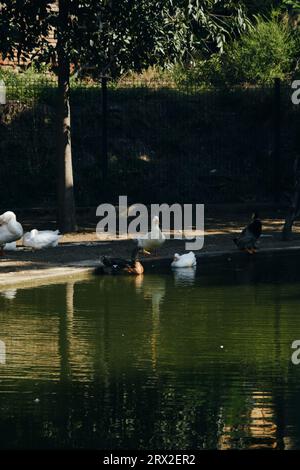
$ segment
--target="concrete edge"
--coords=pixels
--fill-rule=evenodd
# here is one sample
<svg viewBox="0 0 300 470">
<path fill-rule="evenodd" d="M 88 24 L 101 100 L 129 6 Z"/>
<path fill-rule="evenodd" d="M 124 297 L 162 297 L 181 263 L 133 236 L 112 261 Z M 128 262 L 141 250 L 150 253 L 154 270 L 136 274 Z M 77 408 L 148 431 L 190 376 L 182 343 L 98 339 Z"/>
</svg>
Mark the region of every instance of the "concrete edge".
<svg viewBox="0 0 300 470">
<path fill-rule="evenodd" d="M 93 274 L 95 267 L 99 264 L 99 260 L 89 259 L 84 261 L 43 269 L 30 269 L 18 272 L 10 272 L 0 275 L 0 291 L 15 287 L 22 288 L 28 288 L 38 286 L 61 283 L 65 283 L 72 279 L 79 280 L 87 279 Z M 243 257 L 254 257 L 238 251 L 215 251 L 201 253 L 197 255 L 197 259 L 202 260 L 220 259 L 228 257 L 237 259 Z M 171 264 L 171 257 L 161 257 L 159 258 L 151 258 L 143 260 L 143 264 L 145 268 L 145 273 L 158 270 L 161 268 L 165 268 Z M 286 254 L 300 252 L 300 246 L 292 247 L 277 247 L 260 249 L 256 256 Z"/>
<path fill-rule="evenodd" d="M 89 277 L 94 271 L 96 264 L 92 267 L 91 265 L 85 267 L 67 266 L 56 267 L 44 269 L 36 269 L 17 272 L 11 272 L 3 274 L 4 279 L 0 274 L 0 292 L 7 289 L 16 287 L 21 288 L 28 288 L 32 287 L 52 284 L 65 283 L 73 279 L 78 281 Z"/>
</svg>

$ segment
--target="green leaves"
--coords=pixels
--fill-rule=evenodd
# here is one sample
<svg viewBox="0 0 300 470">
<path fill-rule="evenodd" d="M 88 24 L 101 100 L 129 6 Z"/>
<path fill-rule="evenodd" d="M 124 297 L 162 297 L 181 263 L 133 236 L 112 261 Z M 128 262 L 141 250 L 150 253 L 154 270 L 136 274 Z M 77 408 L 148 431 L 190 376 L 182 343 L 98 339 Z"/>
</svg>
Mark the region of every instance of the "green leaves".
<svg viewBox="0 0 300 470">
<path fill-rule="evenodd" d="M 300 10 L 300 1 L 298 0 L 283 0 L 283 6 L 291 7 L 296 10 Z"/>
<path fill-rule="evenodd" d="M 257 24 L 254 27 L 248 34 L 242 36 L 240 40 L 236 41 L 231 45 L 227 49 L 223 64 L 226 71 L 227 80 L 232 83 L 270 83 L 277 77 L 285 79 L 292 69 L 295 56 L 295 41 L 290 29 L 285 25 L 275 20 L 268 21 L 258 18 Z"/>
<path fill-rule="evenodd" d="M 172 12 L 168 6 L 167 1 L 164 8 L 164 16 L 169 27 L 167 34 L 163 35 L 166 39 L 169 42 L 175 39 L 175 48 L 173 57 L 168 57 L 173 61 L 187 61 L 195 55 L 198 56 L 210 54 L 218 50 L 222 52 L 226 41 L 247 28 L 248 21 L 243 8 L 238 1 L 205 0 L 200 2 L 199 0 L 188 0 L 187 2 L 179 1 L 172 2 L 173 6 L 177 6 L 177 8 L 181 14 L 179 16 L 176 11 Z M 173 34 L 173 39 L 170 34 L 170 29 Z"/>
<path fill-rule="evenodd" d="M 95 74 L 108 73 L 113 77 L 130 70 L 138 71 L 148 66 L 157 64 L 165 66 L 176 63 L 189 64 L 198 58 L 207 58 L 217 52 L 223 53 L 227 42 L 238 37 L 251 26 L 247 15 L 248 5 L 262 1 L 220 0 L 84 0 L 79 1 L 68 0 L 68 27 L 59 33 L 64 39 L 64 50 L 75 67 L 78 73 L 84 73 L 85 67 L 93 68 Z M 0 51 L 6 56 L 12 55 L 14 50 L 18 51 L 20 60 L 34 50 L 34 60 L 50 62 L 56 54 L 55 43 L 47 41 L 48 34 L 58 27 L 58 14 L 55 0 L 9 0 L 0 3 Z"/>
<path fill-rule="evenodd" d="M 44 37 L 49 33 L 49 27 L 46 20 L 49 10 L 51 2 L 44 0 L 38 1 L 40 2 L 13 0 L 1 2 L 0 10 L 0 50 L 3 57 L 12 57 L 16 50 L 20 61 L 27 58 L 28 54 L 38 47 L 42 46 L 44 42 Z"/>
</svg>

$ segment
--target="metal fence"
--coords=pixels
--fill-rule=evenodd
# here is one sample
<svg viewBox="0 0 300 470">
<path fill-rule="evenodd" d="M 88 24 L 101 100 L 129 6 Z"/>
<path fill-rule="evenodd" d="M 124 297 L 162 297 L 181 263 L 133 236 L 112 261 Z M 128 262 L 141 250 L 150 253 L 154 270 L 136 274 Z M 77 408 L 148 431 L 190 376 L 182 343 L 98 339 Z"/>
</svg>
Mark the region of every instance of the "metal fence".
<svg viewBox="0 0 300 470">
<path fill-rule="evenodd" d="M 117 202 L 118 195 L 127 194 L 130 202 L 201 202 L 205 203 L 278 201 L 286 197 L 293 184 L 293 163 L 297 155 L 297 138 L 300 121 L 299 108 L 291 103 L 291 88 L 276 81 L 272 87 L 204 91 L 194 88 L 179 89 L 165 85 L 159 87 L 133 86 L 123 82 L 121 86 L 101 89 L 100 85 L 74 87 L 71 96 L 72 122 L 72 140 L 76 203 L 81 206 L 94 206 L 104 201 Z M 46 80 L 42 82 L 7 83 L 7 104 L 0 106 L 0 149 L 1 155 L 0 190 L 1 206 L 54 206 L 56 201 L 56 83 Z"/>
</svg>

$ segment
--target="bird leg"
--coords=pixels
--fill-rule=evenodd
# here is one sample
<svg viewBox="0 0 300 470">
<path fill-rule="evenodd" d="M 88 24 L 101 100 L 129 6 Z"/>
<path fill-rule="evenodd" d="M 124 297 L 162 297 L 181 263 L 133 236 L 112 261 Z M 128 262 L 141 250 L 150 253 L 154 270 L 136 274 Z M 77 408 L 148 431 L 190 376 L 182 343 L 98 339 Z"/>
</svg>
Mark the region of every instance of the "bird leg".
<svg viewBox="0 0 300 470">
<path fill-rule="evenodd" d="M 4 255 L 4 248 L 2 245 L 0 248 L 0 257 L 3 257 Z"/>
</svg>

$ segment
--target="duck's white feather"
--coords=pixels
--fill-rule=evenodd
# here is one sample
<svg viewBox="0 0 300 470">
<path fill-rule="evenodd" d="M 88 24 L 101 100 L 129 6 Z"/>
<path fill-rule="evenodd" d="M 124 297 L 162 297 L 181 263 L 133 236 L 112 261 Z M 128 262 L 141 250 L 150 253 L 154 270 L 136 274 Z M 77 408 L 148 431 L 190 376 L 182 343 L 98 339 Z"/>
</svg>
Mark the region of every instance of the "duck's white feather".
<svg viewBox="0 0 300 470">
<path fill-rule="evenodd" d="M 146 234 L 147 235 L 142 236 L 137 239 L 138 247 L 143 249 L 148 250 L 154 249 L 160 247 L 165 241 L 165 237 L 163 233 L 161 231 L 159 225 L 159 219 L 156 215 L 152 221 L 151 231 Z"/>
<path fill-rule="evenodd" d="M 24 246 L 31 247 L 37 250 L 49 247 L 57 247 L 58 243 L 61 236 L 58 230 L 54 231 L 49 230 L 39 231 L 36 229 L 31 230 L 31 232 L 24 233 L 23 242 Z"/>
<path fill-rule="evenodd" d="M 171 263 L 171 267 L 174 268 L 184 268 L 196 266 L 197 263 L 195 254 L 192 251 L 186 254 L 180 255 L 176 253 L 174 256 L 173 262 Z"/>
<path fill-rule="evenodd" d="M 16 220 L 16 216 L 12 211 L 8 211 L 0 215 L 0 246 L 3 246 L 8 243 L 14 242 L 20 239 L 23 235 L 23 230 L 22 225 Z"/>
<path fill-rule="evenodd" d="M 16 251 L 17 249 L 16 243 L 15 241 L 13 242 L 7 243 L 5 244 L 3 249 L 6 251 Z"/>
</svg>

